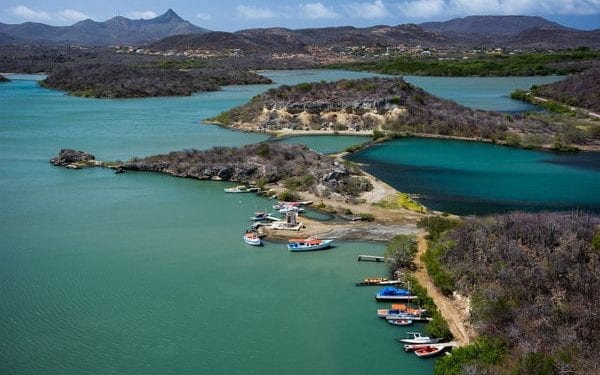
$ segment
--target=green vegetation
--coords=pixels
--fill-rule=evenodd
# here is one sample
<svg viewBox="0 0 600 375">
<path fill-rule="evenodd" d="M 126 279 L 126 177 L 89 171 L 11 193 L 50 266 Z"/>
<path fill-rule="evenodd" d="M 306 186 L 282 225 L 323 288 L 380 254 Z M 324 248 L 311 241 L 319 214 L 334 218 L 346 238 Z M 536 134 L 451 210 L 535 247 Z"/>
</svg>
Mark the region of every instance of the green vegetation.
<svg viewBox="0 0 600 375">
<path fill-rule="evenodd" d="M 442 264 L 440 259 L 445 253 L 447 251 L 452 248 L 454 243 L 438 241 L 434 243 L 430 242 L 426 251 L 421 258 L 426 266 L 428 273 L 435 285 L 439 288 L 441 292 L 448 296 L 455 290 L 454 280 L 450 272 L 448 272 Z"/>
<path fill-rule="evenodd" d="M 600 58 L 600 51 L 578 50 L 564 52 L 548 53 L 536 53 L 512 55 L 499 54 L 470 56 L 466 59 L 446 60 L 439 60 L 434 57 L 403 57 L 372 62 L 362 62 L 332 65 L 333 68 L 355 70 L 364 70 L 387 74 L 403 74 L 437 76 L 521 76 L 563 74 L 576 72 L 577 67 L 561 66 L 556 64 L 572 61 L 592 60 Z"/>
<path fill-rule="evenodd" d="M 422 213 L 427 212 L 426 207 L 417 202 L 411 198 L 409 194 L 400 192 L 393 195 L 385 197 L 379 201 L 373 204 L 377 206 L 388 209 L 399 209 L 401 208 L 413 211 Z"/>
<path fill-rule="evenodd" d="M 417 252 L 417 241 L 415 235 L 398 235 L 388 244 L 385 253 L 385 258 L 392 258 L 391 264 L 392 268 L 396 269 L 400 268 L 413 269 L 414 267 L 413 259 Z"/>
<path fill-rule="evenodd" d="M 292 176 L 287 178 L 283 180 L 283 184 L 285 188 L 294 191 L 298 191 L 307 190 L 315 181 L 315 176 L 311 174 L 306 174 L 299 176 Z"/>
<path fill-rule="evenodd" d="M 451 356 L 444 356 L 437 361 L 434 370 L 434 374 L 439 375 L 459 375 L 464 374 L 467 368 L 475 369 L 474 373 L 486 373 L 485 370 L 499 363 L 504 357 L 507 351 L 506 345 L 501 339 L 484 336 L 479 336 L 475 342 L 467 346 L 459 348 L 453 350 Z"/>
<path fill-rule="evenodd" d="M 352 153 L 356 152 L 360 150 L 364 147 L 364 144 L 356 144 L 354 145 L 353 145 L 346 147 L 345 152 Z"/>
<path fill-rule="evenodd" d="M 443 233 L 455 228 L 459 226 L 461 222 L 456 219 L 452 219 L 445 217 L 431 216 L 420 219 L 417 225 L 420 228 L 427 230 L 429 234 L 429 240 L 433 241 L 437 241 Z"/>
<path fill-rule="evenodd" d="M 412 294 L 417 296 L 419 305 L 427 310 L 432 320 L 427 325 L 425 329 L 428 334 L 435 337 L 439 337 L 450 341 L 453 337 L 448 325 L 437 308 L 432 298 L 428 296 L 427 291 L 413 276 L 409 275 L 405 278 L 410 285 L 410 287 Z"/>
<path fill-rule="evenodd" d="M 373 140 L 375 141 L 379 139 L 386 137 L 385 132 L 384 132 L 378 129 L 373 129 Z"/>
<path fill-rule="evenodd" d="M 278 200 L 288 202 L 298 201 L 299 200 L 299 196 L 295 193 L 291 191 L 287 190 L 282 190 L 278 195 Z"/>
</svg>

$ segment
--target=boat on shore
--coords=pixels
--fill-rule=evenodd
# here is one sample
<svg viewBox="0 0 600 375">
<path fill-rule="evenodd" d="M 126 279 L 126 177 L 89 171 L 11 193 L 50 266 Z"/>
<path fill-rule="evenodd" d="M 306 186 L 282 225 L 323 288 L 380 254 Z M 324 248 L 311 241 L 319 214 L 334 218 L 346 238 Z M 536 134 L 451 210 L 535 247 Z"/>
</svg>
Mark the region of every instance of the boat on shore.
<svg viewBox="0 0 600 375">
<path fill-rule="evenodd" d="M 319 239 L 309 238 L 303 239 L 298 238 L 294 239 L 290 239 L 287 247 L 291 252 L 311 251 L 323 249 L 330 247 L 333 240 L 331 239 Z"/>
<path fill-rule="evenodd" d="M 422 334 L 418 332 L 408 332 L 407 334 L 410 338 L 398 339 L 399 342 L 407 344 L 434 344 L 439 342 L 441 340 L 438 338 L 433 338 L 426 336 L 422 336 Z"/>
<path fill-rule="evenodd" d="M 255 231 L 246 231 L 246 232 L 243 236 L 243 238 L 246 244 L 253 246 L 261 246 L 262 242 L 257 232 Z"/>
<path fill-rule="evenodd" d="M 244 185 L 240 185 L 238 186 L 229 188 L 225 188 L 224 191 L 227 193 L 245 193 L 258 192 L 258 187 L 249 187 Z"/>
<path fill-rule="evenodd" d="M 409 301 L 418 299 L 418 297 L 411 294 L 409 290 L 395 287 L 387 286 L 380 290 L 376 295 L 376 301 Z"/>
<path fill-rule="evenodd" d="M 278 210 L 279 210 L 286 207 L 301 207 L 313 204 L 313 201 L 303 201 L 287 202 L 281 201 L 274 205 L 273 204 L 273 209 Z"/>
</svg>

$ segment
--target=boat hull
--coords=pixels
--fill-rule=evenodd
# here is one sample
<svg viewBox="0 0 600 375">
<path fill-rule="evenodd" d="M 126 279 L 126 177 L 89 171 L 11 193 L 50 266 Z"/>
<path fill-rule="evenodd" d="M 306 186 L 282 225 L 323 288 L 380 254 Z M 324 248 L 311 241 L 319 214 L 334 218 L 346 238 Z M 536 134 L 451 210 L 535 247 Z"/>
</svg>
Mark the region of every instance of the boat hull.
<svg viewBox="0 0 600 375">
<path fill-rule="evenodd" d="M 294 252 L 299 252 L 312 251 L 325 249 L 331 247 L 331 242 L 332 244 L 333 240 L 323 240 L 320 244 L 316 245 L 299 245 L 292 243 L 288 244 L 287 246 L 289 251 Z"/>
</svg>

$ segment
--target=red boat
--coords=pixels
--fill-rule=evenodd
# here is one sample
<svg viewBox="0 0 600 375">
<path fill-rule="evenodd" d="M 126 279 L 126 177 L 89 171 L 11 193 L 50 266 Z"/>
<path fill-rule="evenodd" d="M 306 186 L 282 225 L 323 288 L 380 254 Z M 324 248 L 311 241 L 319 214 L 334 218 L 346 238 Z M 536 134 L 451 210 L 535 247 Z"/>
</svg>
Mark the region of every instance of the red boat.
<svg viewBox="0 0 600 375">
<path fill-rule="evenodd" d="M 415 354 L 419 357 L 422 358 L 432 357 L 442 353 L 444 351 L 444 347 L 442 346 L 426 346 L 414 350 Z"/>
</svg>

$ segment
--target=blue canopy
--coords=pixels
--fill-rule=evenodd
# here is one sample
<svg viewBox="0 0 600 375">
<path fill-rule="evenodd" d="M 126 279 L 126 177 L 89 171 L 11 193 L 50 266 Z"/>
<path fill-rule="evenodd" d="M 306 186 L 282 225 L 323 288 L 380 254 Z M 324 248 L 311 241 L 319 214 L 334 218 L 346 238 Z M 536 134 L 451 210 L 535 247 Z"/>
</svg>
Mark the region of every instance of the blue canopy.
<svg viewBox="0 0 600 375">
<path fill-rule="evenodd" d="M 405 289 L 393 287 L 387 286 L 389 287 L 385 287 L 379 291 L 379 295 L 387 296 L 406 295 L 410 295 L 409 291 Z"/>
</svg>

